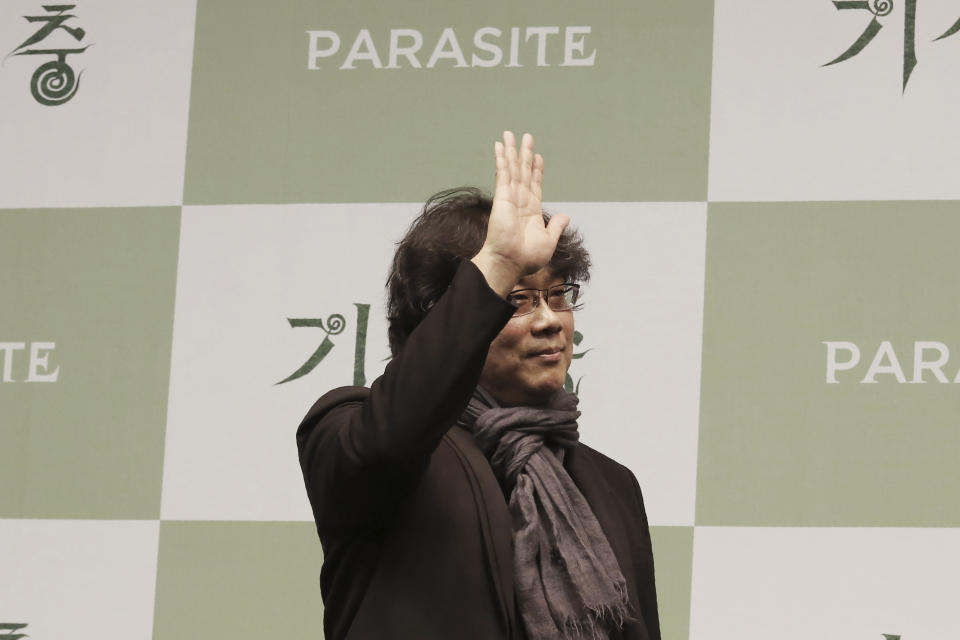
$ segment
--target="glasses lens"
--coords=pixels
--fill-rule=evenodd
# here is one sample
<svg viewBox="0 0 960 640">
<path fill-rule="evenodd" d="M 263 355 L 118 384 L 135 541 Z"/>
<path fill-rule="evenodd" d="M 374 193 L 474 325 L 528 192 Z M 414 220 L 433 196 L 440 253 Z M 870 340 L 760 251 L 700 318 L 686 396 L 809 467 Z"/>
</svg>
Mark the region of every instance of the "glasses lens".
<svg viewBox="0 0 960 640">
<path fill-rule="evenodd" d="M 521 290 L 510 294 L 507 299 L 516 309 L 515 315 L 521 315 L 533 312 L 535 296 L 539 293 L 534 290 Z"/>
<path fill-rule="evenodd" d="M 559 311 L 571 310 L 575 305 L 578 293 L 578 289 L 575 285 L 569 284 L 562 284 L 551 288 L 548 292 L 548 299 L 551 309 Z"/>
<path fill-rule="evenodd" d="M 544 291 L 547 305 L 554 311 L 565 311 L 574 309 L 578 298 L 579 288 L 576 284 L 565 283 L 550 288 Z M 540 290 L 534 289 L 525 289 L 512 292 L 507 299 L 516 309 L 514 316 L 518 316 L 532 313 L 535 309 L 539 302 Z"/>
</svg>

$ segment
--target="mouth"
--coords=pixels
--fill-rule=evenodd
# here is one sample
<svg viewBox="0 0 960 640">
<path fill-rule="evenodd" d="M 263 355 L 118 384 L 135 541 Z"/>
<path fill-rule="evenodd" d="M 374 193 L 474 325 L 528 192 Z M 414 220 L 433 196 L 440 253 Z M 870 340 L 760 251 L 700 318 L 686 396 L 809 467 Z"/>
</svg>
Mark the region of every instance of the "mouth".
<svg viewBox="0 0 960 640">
<path fill-rule="evenodd" d="M 565 348 L 562 346 L 552 346 L 532 352 L 529 357 L 537 359 L 544 362 L 559 362 L 563 357 Z"/>
</svg>

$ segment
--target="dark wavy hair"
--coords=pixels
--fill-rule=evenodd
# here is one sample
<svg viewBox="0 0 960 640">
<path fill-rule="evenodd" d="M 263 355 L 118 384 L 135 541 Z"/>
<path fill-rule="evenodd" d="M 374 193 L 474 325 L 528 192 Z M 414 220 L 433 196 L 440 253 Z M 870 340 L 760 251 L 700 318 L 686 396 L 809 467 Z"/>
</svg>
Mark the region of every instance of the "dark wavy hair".
<svg viewBox="0 0 960 640">
<path fill-rule="evenodd" d="M 387 310 L 389 346 L 394 357 L 401 351 L 409 335 L 448 288 L 461 261 L 473 257 L 485 242 L 487 225 L 492 206 L 492 199 L 476 187 L 460 187 L 440 192 L 430 197 L 397 246 L 387 283 Z M 557 276 L 567 281 L 584 282 L 589 279 L 590 259 L 579 233 L 569 228 L 563 233 L 547 267 Z M 549 220 L 549 214 L 544 212 L 544 221 Z"/>
</svg>

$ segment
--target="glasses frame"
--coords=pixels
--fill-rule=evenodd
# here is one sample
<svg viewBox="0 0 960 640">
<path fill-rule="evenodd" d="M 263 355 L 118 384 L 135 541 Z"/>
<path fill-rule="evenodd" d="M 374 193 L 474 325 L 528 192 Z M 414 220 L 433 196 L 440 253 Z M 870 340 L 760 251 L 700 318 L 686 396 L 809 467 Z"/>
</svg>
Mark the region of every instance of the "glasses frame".
<svg viewBox="0 0 960 640">
<path fill-rule="evenodd" d="M 533 299 L 533 308 L 529 311 L 521 313 L 515 313 L 512 318 L 522 317 L 534 313 L 540 305 L 541 299 L 549 299 L 549 292 L 553 289 L 561 287 L 568 287 L 573 289 L 573 304 L 567 309 L 554 309 L 547 304 L 547 305 L 554 313 L 567 312 L 571 312 L 579 309 L 583 306 L 577 303 L 580 292 L 580 285 L 572 282 L 565 282 L 542 289 L 534 288 L 526 288 L 514 290 L 509 293 L 507 297 L 507 301 L 513 304 L 510 300 L 511 296 L 521 293 L 532 292 L 537 292 Z"/>
</svg>

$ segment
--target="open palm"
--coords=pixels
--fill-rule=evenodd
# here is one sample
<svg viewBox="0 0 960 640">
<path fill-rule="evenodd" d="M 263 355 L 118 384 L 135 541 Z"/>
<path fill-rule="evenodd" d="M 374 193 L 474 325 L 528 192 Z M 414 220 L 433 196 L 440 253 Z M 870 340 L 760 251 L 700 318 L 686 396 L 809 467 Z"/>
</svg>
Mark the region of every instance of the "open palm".
<svg viewBox="0 0 960 640">
<path fill-rule="evenodd" d="M 495 142 L 496 180 L 493 203 L 484 248 L 499 258 L 516 266 L 519 277 L 533 273 L 545 266 L 552 256 L 560 236 L 569 219 L 562 215 L 554 216 L 548 225 L 544 224 L 541 206 L 544 162 L 541 154 L 535 154 L 533 137 L 529 134 L 523 135 L 519 152 L 512 132 L 504 132 L 503 142 Z"/>
</svg>

